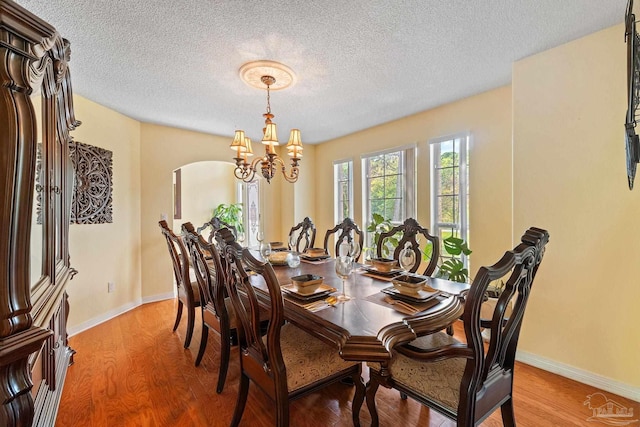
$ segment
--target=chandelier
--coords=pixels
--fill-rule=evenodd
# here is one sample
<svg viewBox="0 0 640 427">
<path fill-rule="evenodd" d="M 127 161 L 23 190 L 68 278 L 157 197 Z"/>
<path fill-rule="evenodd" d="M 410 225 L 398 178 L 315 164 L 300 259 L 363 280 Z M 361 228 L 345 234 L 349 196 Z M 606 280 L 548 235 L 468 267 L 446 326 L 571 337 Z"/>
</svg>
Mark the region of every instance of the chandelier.
<svg viewBox="0 0 640 427">
<path fill-rule="evenodd" d="M 241 76 L 246 83 L 252 86 L 261 88 L 266 86 L 267 98 L 266 113 L 262 114 L 265 119 L 265 126 L 262 131 L 262 142 L 265 146 L 265 152 L 264 156 L 256 158 L 249 163 L 249 157 L 254 155 L 250 138 L 245 136 L 244 130 L 236 130 L 230 147 L 237 154 L 234 158 L 236 165 L 234 172 L 235 176 L 245 182 L 251 182 L 258 171 L 269 183 L 279 169 L 287 181 L 293 183 L 297 181 L 299 174 L 299 162 L 302 157 L 303 148 L 299 129 L 292 129 L 286 149 L 291 162 L 289 171 L 287 171 L 286 162 L 276 153 L 275 146 L 279 146 L 276 125 L 272 120 L 274 116 L 271 111 L 270 100 L 270 91 L 277 82 L 275 75 L 280 79 L 278 89 L 284 89 L 293 83 L 293 72 L 287 67 L 274 61 L 257 61 L 243 65 L 240 70 Z M 258 76 L 261 85 L 256 84 Z"/>
</svg>

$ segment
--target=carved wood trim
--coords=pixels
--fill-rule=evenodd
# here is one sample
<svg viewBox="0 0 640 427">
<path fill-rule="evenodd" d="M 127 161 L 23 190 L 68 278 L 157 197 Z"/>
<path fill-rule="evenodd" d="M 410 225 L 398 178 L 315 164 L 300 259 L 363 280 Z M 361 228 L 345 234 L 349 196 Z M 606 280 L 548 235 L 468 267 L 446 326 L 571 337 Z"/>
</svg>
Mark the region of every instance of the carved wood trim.
<svg viewBox="0 0 640 427">
<path fill-rule="evenodd" d="M 0 425 L 9 427 L 30 426 L 34 415 L 34 404 L 30 391 L 32 386 L 30 358 L 42 348 L 43 343 L 53 332 L 33 324 L 30 272 L 30 238 L 35 186 L 37 149 L 36 132 L 36 113 L 29 97 L 35 87 L 42 87 L 47 104 L 43 109 L 44 119 L 43 133 L 45 137 L 43 156 L 47 169 L 42 172 L 47 177 L 54 166 L 49 164 L 52 143 L 66 144 L 71 140 L 69 132 L 78 125 L 73 113 L 70 80 L 67 65 L 69 58 L 69 43 L 60 37 L 53 27 L 12 1 L 0 0 L 0 128 L 0 189 L 0 236 L 0 282 Z M 56 310 L 47 308 L 53 300 L 48 297 L 60 292 L 75 270 L 70 269 L 68 255 L 68 218 L 64 214 L 69 198 L 64 192 L 70 189 L 64 156 L 68 153 L 64 148 L 60 153 L 62 170 L 55 170 L 60 181 L 51 183 L 44 178 L 40 189 L 47 197 L 54 192 L 60 210 L 58 215 L 42 215 L 47 223 L 45 227 L 49 236 L 53 235 L 53 226 L 58 224 L 60 232 L 55 236 L 58 252 L 52 242 L 45 246 L 45 263 L 48 267 L 37 289 L 32 290 L 42 299 L 37 301 L 41 309 Z M 44 325 L 48 325 L 48 320 L 41 319 Z M 54 264 L 53 256 L 59 257 Z"/>
<path fill-rule="evenodd" d="M 70 156 L 75 172 L 75 185 L 73 195 L 71 214 L 71 223 L 82 224 L 100 224 L 113 222 L 112 211 L 112 151 L 76 141 L 72 141 L 69 146 L 70 150 Z"/>
</svg>

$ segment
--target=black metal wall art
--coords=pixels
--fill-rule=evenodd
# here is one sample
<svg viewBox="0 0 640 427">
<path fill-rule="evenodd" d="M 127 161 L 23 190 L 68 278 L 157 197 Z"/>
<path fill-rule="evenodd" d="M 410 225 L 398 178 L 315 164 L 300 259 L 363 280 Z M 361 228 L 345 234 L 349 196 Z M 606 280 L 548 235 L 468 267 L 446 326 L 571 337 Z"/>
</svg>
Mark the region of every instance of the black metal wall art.
<svg viewBox="0 0 640 427">
<path fill-rule="evenodd" d="M 633 0 L 629 0 L 625 17 L 625 38 L 627 45 L 627 76 L 628 106 L 625 124 L 626 146 L 626 164 L 629 189 L 633 188 L 637 165 L 640 161 L 640 140 L 635 130 L 637 124 L 636 119 L 637 110 L 640 103 L 640 38 L 636 29 L 635 13 L 633 15 Z"/>
<path fill-rule="evenodd" d="M 78 142 L 72 141 L 70 145 L 70 156 L 75 172 L 75 182 L 72 202 L 71 223 L 82 224 L 91 224 L 112 223 L 112 151 Z"/>
</svg>

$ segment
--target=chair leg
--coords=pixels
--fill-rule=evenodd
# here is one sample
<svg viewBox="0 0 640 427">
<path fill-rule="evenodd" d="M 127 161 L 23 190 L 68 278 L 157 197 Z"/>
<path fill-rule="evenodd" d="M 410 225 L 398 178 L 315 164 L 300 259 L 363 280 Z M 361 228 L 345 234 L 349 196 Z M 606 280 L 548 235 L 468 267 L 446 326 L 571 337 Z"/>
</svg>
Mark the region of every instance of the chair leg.
<svg viewBox="0 0 640 427">
<path fill-rule="evenodd" d="M 277 397 L 279 391 L 276 391 L 276 427 L 289 427 L 289 400 L 286 394 Z"/>
<path fill-rule="evenodd" d="M 187 307 L 187 321 L 188 319 L 184 348 L 188 348 L 190 345 L 193 333 L 195 320 L 195 308 L 191 308 Z"/>
<path fill-rule="evenodd" d="M 360 410 L 364 401 L 365 397 L 365 386 L 359 371 L 352 376 L 352 377 L 356 390 L 354 396 L 352 406 L 352 415 L 354 427 L 360 427 Z"/>
<path fill-rule="evenodd" d="M 453 325 L 451 325 L 446 328 L 446 332 L 449 336 L 453 336 L 454 334 L 454 330 Z"/>
<path fill-rule="evenodd" d="M 245 374 L 241 374 L 238 395 L 234 412 L 233 417 L 231 423 L 231 427 L 237 427 L 241 420 L 247 400 L 249 388 L 249 378 Z"/>
<path fill-rule="evenodd" d="M 501 406 L 501 413 L 504 427 L 515 427 L 516 425 L 514 411 L 513 403 L 513 399 L 511 398 Z"/>
<path fill-rule="evenodd" d="M 183 305 L 182 301 L 178 300 L 178 306 L 176 318 L 173 328 L 173 330 L 174 332 L 177 328 L 180 322 L 182 314 L 183 309 Z"/>
<path fill-rule="evenodd" d="M 195 363 L 196 368 L 201 362 L 207 346 L 209 329 L 207 325 L 203 322 L 202 327 L 202 331 L 199 350 L 198 353 Z"/>
<path fill-rule="evenodd" d="M 402 400 L 407 400 L 407 394 L 403 392 L 400 392 L 400 396 Z"/>
<path fill-rule="evenodd" d="M 371 418 L 371 427 L 379 427 L 379 420 L 376 407 L 375 400 L 375 396 L 380 383 L 374 380 L 370 380 L 366 387 L 366 396 L 367 406 L 369 410 Z"/>
<path fill-rule="evenodd" d="M 228 369 L 230 354 L 230 350 L 231 342 L 230 333 L 228 329 L 220 328 L 224 330 L 222 330 L 220 336 L 221 343 L 220 354 L 220 363 L 218 381 L 216 390 L 218 394 L 222 392 L 226 379 Z"/>
</svg>

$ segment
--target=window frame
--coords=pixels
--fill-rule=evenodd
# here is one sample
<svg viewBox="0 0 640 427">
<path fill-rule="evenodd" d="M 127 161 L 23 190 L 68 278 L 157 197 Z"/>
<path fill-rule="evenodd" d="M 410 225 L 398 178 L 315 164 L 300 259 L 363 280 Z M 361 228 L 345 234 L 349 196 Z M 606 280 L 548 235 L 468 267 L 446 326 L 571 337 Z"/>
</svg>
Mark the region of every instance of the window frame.
<svg viewBox="0 0 640 427">
<path fill-rule="evenodd" d="M 430 179 L 431 183 L 430 187 L 431 233 L 441 238 L 442 234 L 442 230 L 450 230 L 454 229 L 458 232 L 457 236 L 469 243 L 469 197 L 470 193 L 469 178 L 469 154 L 472 136 L 470 132 L 462 132 L 454 134 L 440 137 L 429 140 L 430 157 Z M 454 141 L 454 148 L 456 140 L 460 140 L 458 167 L 459 171 L 458 175 L 459 177 L 458 192 L 455 196 L 458 200 L 458 221 L 447 223 L 438 221 L 438 215 L 440 203 L 440 199 L 443 195 L 438 192 L 439 183 L 437 173 L 439 162 L 436 167 L 435 159 L 440 159 L 441 148 L 443 143 Z M 461 258 L 466 268 L 469 268 L 469 257 L 462 253 Z M 445 258 L 451 257 L 441 248 L 441 255 Z"/>
<path fill-rule="evenodd" d="M 367 163 L 371 158 L 379 156 L 402 152 L 403 158 L 403 172 L 398 174 L 401 178 L 404 191 L 403 197 L 404 207 L 403 205 L 404 212 L 400 221 L 392 221 L 392 225 L 400 225 L 407 218 L 415 217 L 417 211 L 416 200 L 417 166 L 417 161 L 418 151 L 417 144 L 404 145 L 374 152 L 366 153 L 361 155 L 362 185 L 362 203 L 363 230 L 365 233 L 365 246 L 372 246 L 372 234 L 367 231 L 369 225 L 371 220 L 371 202 L 368 181 L 369 178 L 368 173 Z"/>
<path fill-rule="evenodd" d="M 347 217 L 353 218 L 354 212 L 354 197 L 353 174 L 353 169 L 354 163 L 353 158 L 344 159 L 333 161 L 334 181 L 334 219 L 336 224 L 340 223 L 345 219 L 341 217 L 340 200 L 339 201 L 340 192 L 340 187 L 339 183 L 345 181 L 338 181 L 338 169 L 340 165 L 347 163 L 348 167 L 347 191 L 348 193 L 348 213 Z"/>
</svg>

